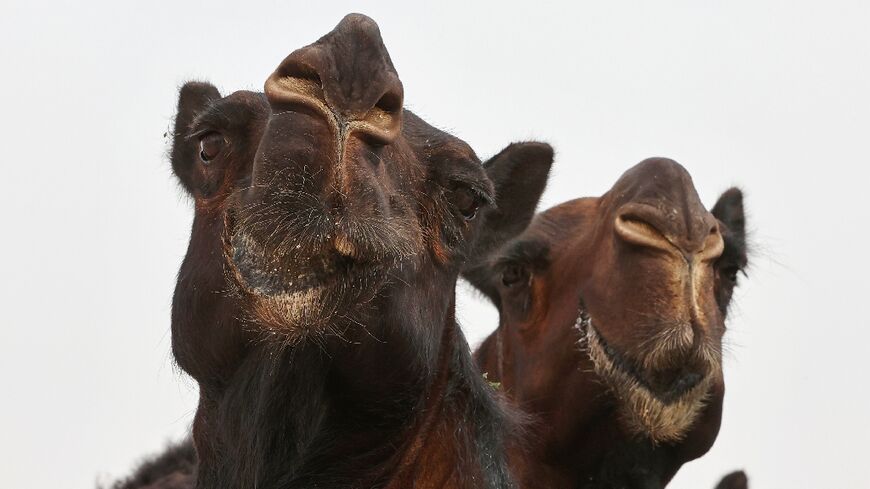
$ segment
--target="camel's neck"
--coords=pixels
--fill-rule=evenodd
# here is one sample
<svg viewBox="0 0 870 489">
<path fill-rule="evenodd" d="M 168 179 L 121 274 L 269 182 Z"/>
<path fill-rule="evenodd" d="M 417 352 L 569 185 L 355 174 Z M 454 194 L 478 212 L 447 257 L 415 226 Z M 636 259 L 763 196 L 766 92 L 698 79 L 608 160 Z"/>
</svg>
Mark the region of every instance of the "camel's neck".
<svg viewBox="0 0 870 489">
<path fill-rule="evenodd" d="M 413 487 L 464 488 L 514 488 L 513 475 L 508 469 L 505 446 L 513 441 L 510 425 L 511 421 L 491 393 L 491 388 L 474 366 L 464 336 L 453 321 L 443 334 L 436 374 L 418 405 L 418 415 L 392 472 L 385 487 L 392 489 Z"/>
<path fill-rule="evenodd" d="M 368 322 L 349 322 L 341 337 L 325 337 L 320 341 L 283 349 L 269 340 L 251 346 L 229 381 L 214 388 L 201 384 L 201 400 L 193 433 L 201 458 L 198 487 L 259 487 L 264 488 L 315 487 L 358 487 L 362 480 L 365 487 L 410 487 L 409 481 L 431 481 L 434 487 L 506 487 L 508 480 L 501 451 L 503 422 L 498 408 L 471 361 L 467 345 L 454 319 L 453 293 L 424 295 L 410 287 L 381 300 Z M 423 303 L 411 301 L 411 294 L 425 298 Z"/>
</svg>

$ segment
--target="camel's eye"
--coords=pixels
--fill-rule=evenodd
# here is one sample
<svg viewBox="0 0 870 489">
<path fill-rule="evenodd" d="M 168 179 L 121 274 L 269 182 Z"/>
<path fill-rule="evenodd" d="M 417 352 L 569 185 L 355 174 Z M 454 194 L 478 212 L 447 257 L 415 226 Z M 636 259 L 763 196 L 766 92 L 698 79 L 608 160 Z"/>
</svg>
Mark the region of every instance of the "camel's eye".
<svg viewBox="0 0 870 489">
<path fill-rule="evenodd" d="M 226 144 L 226 140 L 220 133 L 214 132 L 210 132 L 203 135 L 200 139 L 200 156 L 203 162 L 208 163 L 219 155 L 223 150 Z"/>
<path fill-rule="evenodd" d="M 509 287 L 513 286 L 523 281 L 526 277 L 525 269 L 521 266 L 517 264 L 511 264 L 506 267 L 502 273 L 502 282 L 504 286 Z"/>
<path fill-rule="evenodd" d="M 739 268 L 735 266 L 730 266 L 722 269 L 721 273 L 723 277 L 731 283 L 736 284 L 738 278 L 737 277 L 739 270 Z"/>
<path fill-rule="evenodd" d="M 469 221 L 475 218 L 481 205 L 481 199 L 474 191 L 466 187 L 459 187 L 451 192 L 450 199 L 464 219 Z"/>
</svg>

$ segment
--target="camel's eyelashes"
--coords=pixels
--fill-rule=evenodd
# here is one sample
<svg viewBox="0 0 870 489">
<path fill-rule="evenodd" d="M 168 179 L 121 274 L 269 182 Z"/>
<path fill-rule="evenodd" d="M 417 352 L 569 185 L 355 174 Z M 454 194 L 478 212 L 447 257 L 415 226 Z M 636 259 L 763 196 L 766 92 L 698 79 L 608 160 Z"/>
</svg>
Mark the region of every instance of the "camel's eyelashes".
<svg viewBox="0 0 870 489">
<path fill-rule="evenodd" d="M 467 221 L 473 220 L 477 215 L 479 209 L 482 203 L 481 198 L 474 191 L 467 187 L 460 187 L 453 190 L 449 195 L 450 199 L 464 219 Z"/>
<path fill-rule="evenodd" d="M 220 133 L 214 132 L 208 132 L 200 138 L 200 157 L 205 164 L 216 158 L 221 152 L 226 144 L 226 140 Z"/>
</svg>

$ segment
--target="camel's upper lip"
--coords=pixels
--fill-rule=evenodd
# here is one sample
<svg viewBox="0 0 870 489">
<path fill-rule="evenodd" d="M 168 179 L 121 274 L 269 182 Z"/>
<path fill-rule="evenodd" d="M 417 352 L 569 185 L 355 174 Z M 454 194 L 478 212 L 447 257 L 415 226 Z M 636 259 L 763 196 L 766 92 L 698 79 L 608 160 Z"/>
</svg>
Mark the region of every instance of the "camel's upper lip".
<svg viewBox="0 0 870 489">
<path fill-rule="evenodd" d="M 227 253 L 229 259 L 244 287 L 257 294 L 267 296 L 301 292 L 321 287 L 329 287 L 343 282 L 354 284 L 373 278 L 383 272 L 387 265 L 376 261 L 368 261 L 351 257 L 333 250 L 328 250 L 309 256 L 286 257 L 277 260 L 267 256 L 255 245 L 241 233 L 230 238 Z"/>
<path fill-rule="evenodd" d="M 611 346 L 599 330 L 593 325 L 591 319 L 582 312 L 577 323 L 585 332 L 587 339 L 590 348 L 598 348 L 613 368 L 632 378 L 639 386 L 664 403 L 669 404 L 679 399 L 689 392 L 703 381 L 706 376 L 692 371 L 678 376 L 666 385 L 656 382 L 633 361 Z M 595 341 L 589 341 L 590 337 Z"/>
</svg>

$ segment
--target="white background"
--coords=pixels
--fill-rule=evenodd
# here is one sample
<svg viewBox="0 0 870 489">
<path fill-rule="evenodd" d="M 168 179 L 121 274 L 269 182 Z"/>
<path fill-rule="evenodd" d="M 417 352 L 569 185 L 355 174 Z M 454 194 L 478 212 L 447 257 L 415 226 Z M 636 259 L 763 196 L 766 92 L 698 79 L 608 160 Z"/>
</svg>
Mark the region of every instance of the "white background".
<svg viewBox="0 0 870 489">
<path fill-rule="evenodd" d="M 725 416 L 718 442 L 707 456 L 684 467 L 671 487 L 681 489 L 709 489 L 727 470 L 746 468 L 754 488 L 870 488 L 870 395 L 868 391 L 867 181 L 870 120 L 870 3 L 858 1 L 594 2 L 596 6 L 460 2 L 318 5 L 314 2 L 205 2 L 194 4 L 149 1 L 136 8 L 117 2 L 3 3 L 0 7 L 0 158 L 3 190 L 0 194 L 0 288 L 0 486 L 4 488 L 83 488 L 125 473 L 137 458 L 186 433 L 195 407 L 196 386 L 173 366 L 169 352 L 169 306 L 176 273 L 187 244 L 192 208 L 173 178 L 165 154 L 178 85 L 191 78 L 211 80 L 224 91 L 258 89 L 284 56 L 330 30 L 346 12 L 361 11 L 376 19 L 405 87 L 407 105 L 429 121 L 464 138 L 485 158 L 511 141 L 538 138 L 554 144 L 558 154 L 544 207 L 579 196 L 602 194 L 630 164 L 652 155 L 670 156 L 687 166 L 703 199 L 711 205 L 720 192 L 737 183 L 745 190 L 753 246 L 752 269 L 740 287 L 729 323 Z M 459 308 L 463 325 L 474 344 L 496 325 L 496 312 L 462 287 Z"/>
</svg>

